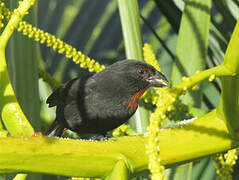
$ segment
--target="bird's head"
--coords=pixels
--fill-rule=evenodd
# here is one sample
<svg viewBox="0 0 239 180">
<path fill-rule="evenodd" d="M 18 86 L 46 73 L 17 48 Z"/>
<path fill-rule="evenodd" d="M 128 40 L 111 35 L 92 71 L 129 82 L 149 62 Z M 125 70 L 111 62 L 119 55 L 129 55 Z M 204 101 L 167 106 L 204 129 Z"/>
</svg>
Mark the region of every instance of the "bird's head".
<svg viewBox="0 0 239 180">
<path fill-rule="evenodd" d="M 147 88 L 150 87 L 165 87 L 168 85 L 168 81 L 166 77 L 160 72 L 155 69 L 154 67 L 147 63 L 142 61 L 134 60 L 122 60 L 124 61 L 119 61 L 111 66 L 110 69 L 114 70 L 118 77 L 125 77 L 124 80 L 130 83 L 133 85 L 137 84 L 137 86 L 141 89 Z"/>
<path fill-rule="evenodd" d="M 151 87 L 167 87 L 168 83 L 168 81 L 166 77 L 160 72 L 158 71 L 152 66 L 146 63 L 140 62 L 140 64 L 136 65 L 136 76 L 139 81 L 141 81 Z"/>
</svg>

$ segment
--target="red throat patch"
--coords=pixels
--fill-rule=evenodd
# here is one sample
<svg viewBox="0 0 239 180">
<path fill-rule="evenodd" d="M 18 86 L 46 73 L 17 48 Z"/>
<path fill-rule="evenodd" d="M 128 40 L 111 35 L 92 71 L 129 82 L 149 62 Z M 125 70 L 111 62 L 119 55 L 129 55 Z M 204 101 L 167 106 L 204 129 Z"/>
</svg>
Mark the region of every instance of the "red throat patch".
<svg viewBox="0 0 239 180">
<path fill-rule="evenodd" d="M 152 70 L 150 68 L 146 68 L 146 70 L 150 73 L 152 73 Z"/>
<path fill-rule="evenodd" d="M 141 90 L 137 92 L 130 98 L 132 100 L 129 102 L 125 102 L 124 100 L 123 104 L 130 108 L 131 112 L 135 112 L 138 106 L 138 103 L 139 99 L 143 94 L 149 87 L 145 87 L 147 88 Z"/>
</svg>

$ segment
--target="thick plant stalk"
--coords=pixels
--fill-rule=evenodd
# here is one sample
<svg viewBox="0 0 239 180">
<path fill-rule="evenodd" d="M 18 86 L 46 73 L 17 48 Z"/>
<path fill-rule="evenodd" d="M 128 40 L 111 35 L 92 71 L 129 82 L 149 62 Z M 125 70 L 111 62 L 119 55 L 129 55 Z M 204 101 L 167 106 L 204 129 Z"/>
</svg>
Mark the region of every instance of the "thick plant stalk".
<svg viewBox="0 0 239 180">
<path fill-rule="evenodd" d="M 15 138 L 17 137 L 0 138 L 0 144 L 6 142 L 5 146 L 1 146 L 0 151 L 0 174 L 19 172 L 39 172 L 43 173 L 78 177 L 105 177 L 109 175 L 115 167 L 116 175 L 118 170 L 128 172 L 125 168 L 129 169 L 129 172 L 133 172 L 135 175 L 139 173 L 147 172 L 147 157 L 145 154 L 144 144 L 145 140 L 143 137 L 131 136 L 133 137 L 125 137 L 115 141 L 91 141 L 67 139 L 63 139 L 43 137 Z M 22 163 L 15 163 L 20 162 Z"/>
<path fill-rule="evenodd" d="M 239 123 L 238 119 L 239 115 L 239 106 L 238 102 L 239 96 L 239 53 L 238 49 L 239 45 L 239 20 L 236 25 L 230 41 L 226 52 L 223 64 L 235 75 L 232 77 L 223 77 L 222 80 L 222 92 L 220 105 L 217 109 L 217 111 L 222 117 L 225 121 L 229 130 L 231 135 L 235 138 L 239 138 Z"/>
<path fill-rule="evenodd" d="M 141 30 L 140 30 L 138 6 L 137 0 L 118 0 L 118 3 L 120 15 L 122 30 L 124 39 L 124 43 L 126 54 L 127 59 L 132 59 L 143 60 L 142 43 Z M 134 128 L 135 127 L 138 133 L 144 133 L 148 124 L 148 111 L 144 108 L 140 106 L 139 106 L 134 116 L 135 117 L 135 121 L 133 122 L 131 118 L 130 122 Z"/>
<path fill-rule="evenodd" d="M 89 177 L 104 177 L 110 174 L 114 166 L 121 160 L 127 159 L 127 163 L 120 165 L 116 168 L 123 170 L 125 165 L 132 172 L 132 176 L 143 174 L 148 172 L 148 159 L 144 148 L 147 140 L 141 136 L 127 136 L 114 141 L 98 142 L 74 140 L 70 139 L 62 139 L 43 137 L 36 137 L 22 138 L 16 137 L 0 138 L 0 144 L 4 144 L 0 150 L 0 174 L 22 172 L 37 172 L 70 176 Z M 164 166 L 169 167 L 199 158 L 230 149 L 239 145 L 239 142 L 231 138 L 224 121 L 219 118 L 215 110 L 201 118 L 189 122 L 185 122 L 178 126 L 160 130 L 160 156 L 161 162 Z"/>
<path fill-rule="evenodd" d="M 19 1 L 20 6 L 15 10 L 11 17 L 11 18 L 6 27 L 2 33 L 0 37 L 0 77 L 1 85 L 0 89 L 1 101 L 2 99 L 0 106 L 1 116 L 4 123 L 7 129 L 10 133 L 11 135 L 16 136 L 30 136 L 34 134 L 34 131 L 30 124 L 23 113 L 21 108 L 18 103 L 9 78 L 6 62 L 5 55 L 5 50 L 7 43 L 13 32 L 22 18 L 26 13 L 29 8 L 33 5 L 35 1 L 33 0 L 27 0 L 23 1 Z"/>
<path fill-rule="evenodd" d="M 121 21 L 123 37 L 124 37 L 124 41 L 126 54 L 127 58 L 131 58 L 133 59 L 135 58 L 139 60 L 143 60 L 142 44 L 142 40 L 140 28 L 139 19 L 138 5 L 137 0 L 133 0 L 129 1 L 125 0 L 118 0 L 118 3 Z"/>
</svg>

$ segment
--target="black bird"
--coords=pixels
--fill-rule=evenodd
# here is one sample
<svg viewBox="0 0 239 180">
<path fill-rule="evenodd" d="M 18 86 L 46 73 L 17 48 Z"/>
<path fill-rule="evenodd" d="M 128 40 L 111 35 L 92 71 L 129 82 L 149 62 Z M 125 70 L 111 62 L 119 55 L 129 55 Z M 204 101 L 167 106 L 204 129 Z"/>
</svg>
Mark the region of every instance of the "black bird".
<svg viewBox="0 0 239 180">
<path fill-rule="evenodd" d="M 109 66 L 104 70 L 91 76 L 73 79 L 64 84 L 64 85 L 53 92 L 48 98 L 46 102 L 49 104 L 49 107 L 57 106 L 56 111 L 56 119 L 47 131 L 45 135 L 52 136 L 61 136 L 65 128 L 72 130 L 80 134 L 98 134 L 105 135 L 108 131 L 113 129 L 128 121 L 130 117 L 134 114 L 138 106 L 138 101 L 142 94 L 150 87 L 166 87 L 168 81 L 164 75 L 156 70 L 154 67 L 149 64 L 142 61 L 134 60 L 121 60 Z"/>
</svg>

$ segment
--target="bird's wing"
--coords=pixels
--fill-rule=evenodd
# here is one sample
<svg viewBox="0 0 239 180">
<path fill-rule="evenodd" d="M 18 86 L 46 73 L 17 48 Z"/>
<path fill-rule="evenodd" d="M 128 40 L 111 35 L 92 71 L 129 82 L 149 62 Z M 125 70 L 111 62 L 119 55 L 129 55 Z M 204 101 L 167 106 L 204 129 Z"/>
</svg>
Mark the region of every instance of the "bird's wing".
<svg viewBox="0 0 239 180">
<path fill-rule="evenodd" d="M 96 83 L 94 79 L 88 78 L 90 79 L 79 79 L 74 82 L 68 92 L 68 95 L 65 102 L 64 109 L 64 117 L 67 122 L 68 126 L 73 130 L 77 130 L 82 124 L 81 124 L 83 120 L 89 120 L 88 107 L 89 99 L 91 99 L 94 94 L 94 90 L 96 89 Z M 89 112 L 92 113 L 92 112 L 93 111 Z"/>
</svg>

